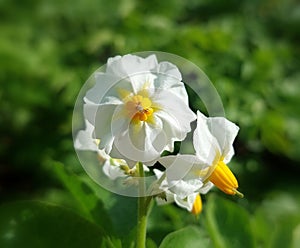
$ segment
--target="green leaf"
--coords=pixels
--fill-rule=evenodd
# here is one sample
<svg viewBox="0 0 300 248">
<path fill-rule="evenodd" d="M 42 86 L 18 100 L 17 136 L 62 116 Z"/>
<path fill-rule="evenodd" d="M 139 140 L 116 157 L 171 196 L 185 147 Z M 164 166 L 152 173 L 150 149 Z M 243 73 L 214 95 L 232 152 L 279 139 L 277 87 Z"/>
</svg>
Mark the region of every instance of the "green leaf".
<svg viewBox="0 0 300 248">
<path fill-rule="evenodd" d="M 299 242 L 299 229 L 300 217 L 297 213 L 297 215 L 290 215 L 285 218 L 279 222 L 277 224 L 274 228 L 273 226 L 273 232 L 271 237 L 270 248 L 292 247 L 299 247 L 300 243 Z"/>
<path fill-rule="evenodd" d="M 296 248 L 300 246 L 300 224 L 298 224 L 294 229 L 292 235 L 293 235 L 292 239 L 292 243 L 291 247 L 294 248 Z"/>
<path fill-rule="evenodd" d="M 62 164 L 58 162 L 52 162 L 52 166 L 59 179 L 70 192 L 76 200 L 84 216 L 104 228 L 107 232 L 114 233 L 120 238 L 125 247 L 130 246 L 135 237 L 135 231 L 137 211 L 137 203 L 136 198 L 118 195 L 111 195 L 106 191 L 103 190 L 100 186 L 93 182 L 88 177 L 84 178 L 68 172 L 64 168 Z M 103 199 L 104 203 L 100 200 Z M 128 231 L 132 229 L 132 232 Z"/>
<path fill-rule="evenodd" d="M 131 247 L 133 239 L 134 241 L 136 236 L 137 213 L 137 198 L 129 197 L 128 196 L 114 195 L 114 204 L 109 208 L 108 212 L 111 217 L 115 232 L 122 240 L 124 247 Z"/>
<path fill-rule="evenodd" d="M 112 223 L 102 201 L 97 196 L 93 189 L 78 176 L 74 174 L 68 173 L 64 168 L 62 164 L 58 162 L 53 162 L 52 166 L 56 175 L 77 201 L 79 207 L 83 213 L 85 217 L 103 227 L 107 230 L 112 230 Z"/>
<path fill-rule="evenodd" d="M 146 240 L 146 247 L 149 248 L 157 248 L 158 247 L 154 241 L 152 239 L 148 238 Z"/>
<path fill-rule="evenodd" d="M 255 231 L 255 236 L 257 243 L 263 247 L 273 248 L 282 247 L 299 247 L 300 241 L 300 227 L 299 200 L 292 191 L 288 192 L 282 191 L 273 191 L 267 196 L 260 206 L 255 212 L 254 217 L 252 221 L 253 230 Z"/>
<path fill-rule="evenodd" d="M 27 202 L 19 202 L 11 203 L 0 206 L 0 247 L 12 248 L 19 247 L 26 248 L 28 247 L 33 248 L 37 247 L 50 248 L 70 247 L 74 248 L 89 247 L 114 247 L 107 245 L 103 245 L 108 238 L 101 228 L 65 208 L 60 207 L 40 202 L 29 201 Z"/>
<path fill-rule="evenodd" d="M 250 248 L 255 247 L 254 242 L 253 234 L 250 225 L 250 217 L 247 211 L 238 205 L 230 201 L 223 198 L 218 197 L 215 195 L 211 195 L 205 208 L 207 212 L 206 217 L 207 227 L 214 244 L 215 248 L 239 248 L 241 247 L 246 248 Z"/>
<path fill-rule="evenodd" d="M 159 247 L 162 248 L 196 248 L 200 247 L 204 248 L 211 247 L 209 238 L 203 233 L 203 231 L 198 228 L 194 226 L 190 226 L 171 233 L 166 236 Z"/>
</svg>

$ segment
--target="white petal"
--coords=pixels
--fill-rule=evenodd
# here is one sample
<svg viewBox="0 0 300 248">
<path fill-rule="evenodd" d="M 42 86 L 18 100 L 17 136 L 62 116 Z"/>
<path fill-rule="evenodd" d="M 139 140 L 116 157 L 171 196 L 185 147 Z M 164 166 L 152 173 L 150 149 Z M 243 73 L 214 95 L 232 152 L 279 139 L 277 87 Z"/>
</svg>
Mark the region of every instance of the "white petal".
<svg viewBox="0 0 300 248">
<path fill-rule="evenodd" d="M 193 205 L 195 201 L 196 197 L 198 193 L 193 193 L 195 194 L 192 194 L 183 199 L 181 198 L 177 195 L 174 196 L 174 199 L 177 205 L 183 208 L 184 208 L 189 211 L 192 211 Z"/>
<path fill-rule="evenodd" d="M 157 169 L 153 169 L 153 171 L 155 175 L 157 178 L 158 179 L 159 179 L 163 176 L 164 172 Z"/>
<path fill-rule="evenodd" d="M 216 139 L 211 133 L 208 127 L 207 121 L 207 117 L 206 117 L 199 111 L 197 111 L 197 126 L 194 132 L 193 139 L 194 148 L 196 152 L 197 157 L 205 163 L 209 164 L 210 165 L 214 165 L 216 161 L 219 161 L 221 155 L 221 151 L 217 141 Z"/>
<path fill-rule="evenodd" d="M 197 179 L 191 179 L 193 180 L 188 180 L 168 181 L 169 186 L 169 190 L 173 193 L 177 195 L 179 196 L 177 197 L 183 198 L 187 197 L 189 195 L 199 191 L 203 185 L 202 181 Z"/>
<path fill-rule="evenodd" d="M 87 91 L 86 95 L 85 96 L 85 102 L 90 102 L 98 104 L 104 102 L 105 96 L 110 95 L 108 96 L 113 96 L 117 97 L 118 95 L 116 91 L 117 90 L 113 90 L 116 86 L 116 84 L 120 84 L 120 78 L 114 75 L 111 75 L 103 73 L 95 73 L 94 78 L 95 76 L 95 83 L 93 87 Z M 120 87 L 131 87 L 131 86 L 127 81 L 127 85 L 125 82 L 121 85 L 118 86 Z"/>
<path fill-rule="evenodd" d="M 106 160 L 112 158 L 103 150 L 98 149 L 97 153 L 98 153 L 99 158 L 102 160 Z"/>
<path fill-rule="evenodd" d="M 196 172 L 206 167 L 207 165 L 201 163 L 196 156 L 192 155 L 178 155 L 176 156 L 168 156 L 162 157 L 158 160 L 166 169 L 166 179 L 168 183 L 170 191 L 180 196 L 181 197 L 185 197 L 190 194 L 195 192 L 201 188 L 203 184 L 201 175 Z"/>
<path fill-rule="evenodd" d="M 114 138 L 114 145 L 111 156 L 125 159 L 130 166 L 135 165 L 137 161 L 143 162 L 149 166 L 154 164 L 161 153 L 164 149 L 165 145 L 165 142 L 161 142 L 162 124 L 160 119 L 154 119 L 156 124 L 150 124 L 146 122 L 141 122 L 138 124 L 132 124 L 129 118 L 123 117 L 125 118 L 118 118 L 114 119 L 111 126 L 111 130 Z M 114 115 L 118 117 L 118 114 Z M 115 111 L 118 113 L 118 110 Z"/>
<path fill-rule="evenodd" d="M 112 120 L 118 105 L 110 104 L 102 104 L 98 105 L 86 104 L 84 106 L 84 112 L 85 116 L 91 124 L 95 126 L 95 138 L 97 138 L 101 140 L 100 145 L 100 149 L 105 149 L 106 153 L 110 153 L 112 147 L 113 137 L 111 130 Z"/>
<path fill-rule="evenodd" d="M 139 57 L 135 55 L 129 55 L 131 54 L 121 57 L 119 56 L 108 60 L 106 72 L 110 74 L 116 75 L 122 78 L 128 77 L 130 75 L 138 74 L 142 72 L 148 72 L 153 69 L 157 67 L 157 60 L 155 55 L 151 55 L 146 58 Z"/>
<path fill-rule="evenodd" d="M 154 124 L 150 123 L 145 123 L 145 129 L 148 130 L 148 146 L 146 146 L 146 149 L 154 149 L 157 153 L 161 154 L 164 150 L 168 150 L 169 146 L 169 142 L 170 142 L 166 134 L 163 124 L 162 120 L 155 115 L 153 116 L 154 120 Z"/>
<path fill-rule="evenodd" d="M 165 61 L 161 62 L 160 62 L 157 67 L 157 73 L 160 75 L 165 76 L 171 78 L 172 78 L 177 81 L 181 81 L 182 79 L 181 73 L 180 72 L 178 68 L 173 64 L 169 62 Z"/>
<path fill-rule="evenodd" d="M 155 75 L 149 72 L 143 72 L 143 73 L 132 75 L 134 76 L 130 76 L 130 80 L 132 85 L 133 91 L 135 94 L 139 94 L 137 93 L 142 90 L 146 90 L 149 91 L 149 96 L 153 94 L 154 90 L 154 80 L 156 77 Z"/>
<path fill-rule="evenodd" d="M 183 168 L 185 172 L 184 174 L 187 174 L 188 172 L 192 167 L 202 163 L 202 161 L 198 159 L 198 157 L 194 155 L 187 155 L 179 154 L 177 155 L 173 155 L 161 157 L 159 158 L 158 162 L 160 162 L 167 170 L 173 168 L 171 169 Z M 179 178 L 183 178 L 181 177 L 176 177 Z"/>
<path fill-rule="evenodd" d="M 164 90 L 157 93 L 153 99 L 153 102 L 157 105 L 162 109 L 154 113 L 163 121 L 164 130 L 169 140 L 169 146 L 173 146 L 173 141 L 181 141 L 185 138 L 187 133 L 191 131 L 190 123 L 195 120 L 196 116 L 191 110 L 184 102 L 181 98 L 169 92 Z"/>
<path fill-rule="evenodd" d="M 182 78 L 181 74 L 177 67 L 175 65 L 168 62 L 163 62 L 159 63 L 157 71 L 158 75 L 157 79 L 155 81 L 155 87 L 161 90 L 166 90 L 172 94 L 176 95 L 184 101 L 187 106 L 188 104 L 188 96 L 183 82 L 181 82 Z"/>
<path fill-rule="evenodd" d="M 128 175 L 125 175 L 123 170 L 121 170 L 119 166 L 111 164 L 111 159 L 107 159 L 109 160 L 106 160 L 103 166 L 103 170 L 104 174 L 110 178 L 110 179 L 115 180 L 117 178 L 121 177 L 125 177 Z"/>
<path fill-rule="evenodd" d="M 183 128 L 178 121 L 177 118 L 163 111 L 161 111 L 155 114 L 161 121 L 164 128 L 163 129 L 163 133 L 160 134 L 163 135 L 164 139 L 165 146 L 164 150 L 171 151 L 171 153 L 174 149 L 174 142 L 176 141 L 180 141 L 184 140 L 187 134 L 190 130 L 188 129 L 184 130 Z"/>
<path fill-rule="evenodd" d="M 99 149 L 97 145 L 96 139 L 94 138 L 93 137 L 94 126 L 87 121 L 85 123 L 86 125 L 86 129 L 84 130 L 80 130 L 78 133 L 74 143 L 74 147 L 79 150 L 83 150 L 98 151 Z"/>
<path fill-rule="evenodd" d="M 165 191 L 166 197 L 166 199 L 162 199 L 158 197 L 156 197 L 156 201 L 158 205 L 164 205 L 169 204 L 174 202 L 174 194 L 168 191 L 166 193 Z"/>
<path fill-rule="evenodd" d="M 224 159 L 224 163 L 228 163 L 234 154 L 233 144 L 235 137 L 236 137 L 239 130 L 239 127 L 225 118 L 223 117 L 213 117 L 207 119 L 207 123 L 212 134 L 217 140 L 220 148 L 221 148 L 221 154 Z"/>
<path fill-rule="evenodd" d="M 145 163 L 149 162 L 154 163 L 153 161 L 159 157 L 162 150 L 158 150 L 153 144 L 153 139 L 154 141 L 161 130 L 152 128 L 144 122 L 141 128 L 137 129 L 135 126 L 128 123 L 126 128 L 126 124 L 123 125 L 124 128 L 122 132 L 115 136 L 114 145 L 119 154 L 121 154 L 123 159 L 124 159 L 128 162 L 131 160 L 136 162 L 139 161 Z"/>
<path fill-rule="evenodd" d="M 185 155 L 179 154 L 175 156 L 169 155 L 171 156 L 165 156 L 158 159 L 158 163 L 159 162 L 166 168 L 167 178 L 170 180 L 192 179 L 202 179 L 202 175 L 200 172 L 210 166 L 206 164 L 203 164 L 201 160 L 199 160 L 197 156 L 193 155 Z"/>
<path fill-rule="evenodd" d="M 209 182 L 205 183 L 199 191 L 199 193 L 204 194 L 208 193 L 210 190 L 214 185 L 212 182 L 208 181 Z"/>
<path fill-rule="evenodd" d="M 95 119 L 96 115 L 99 105 L 100 104 L 91 103 L 93 102 L 89 102 L 83 105 L 84 116 L 85 120 L 86 120 L 91 124 L 94 126 L 95 126 Z"/>
<path fill-rule="evenodd" d="M 167 192 L 169 187 L 166 179 L 163 179 L 160 184 L 161 185 L 158 185 L 159 190 L 157 191 L 161 191 L 162 190 L 166 192 L 166 190 Z M 161 177 L 166 173 L 157 169 L 154 169 L 153 171 L 159 182 L 159 179 L 161 179 Z"/>
<path fill-rule="evenodd" d="M 107 63 L 106 67 L 107 65 L 107 67 L 111 67 L 111 65 L 122 58 L 122 56 L 118 55 L 117 56 L 108 58 Z"/>
</svg>

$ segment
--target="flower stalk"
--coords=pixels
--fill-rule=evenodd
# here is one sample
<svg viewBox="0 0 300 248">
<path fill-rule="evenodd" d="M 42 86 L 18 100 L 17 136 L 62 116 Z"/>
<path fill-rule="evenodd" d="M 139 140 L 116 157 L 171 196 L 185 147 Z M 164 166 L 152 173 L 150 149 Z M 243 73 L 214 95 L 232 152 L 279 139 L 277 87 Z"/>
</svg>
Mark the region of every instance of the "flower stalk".
<svg viewBox="0 0 300 248">
<path fill-rule="evenodd" d="M 139 180 L 139 193 L 140 197 L 138 199 L 138 216 L 136 244 L 136 248 L 145 248 L 146 241 L 147 225 L 147 220 L 148 216 L 149 208 L 151 204 L 152 196 L 148 196 L 148 197 L 144 196 L 145 194 L 145 183 L 144 176 L 145 178 L 143 165 L 140 161 L 138 164 L 138 170 L 140 179 Z"/>
</svg>

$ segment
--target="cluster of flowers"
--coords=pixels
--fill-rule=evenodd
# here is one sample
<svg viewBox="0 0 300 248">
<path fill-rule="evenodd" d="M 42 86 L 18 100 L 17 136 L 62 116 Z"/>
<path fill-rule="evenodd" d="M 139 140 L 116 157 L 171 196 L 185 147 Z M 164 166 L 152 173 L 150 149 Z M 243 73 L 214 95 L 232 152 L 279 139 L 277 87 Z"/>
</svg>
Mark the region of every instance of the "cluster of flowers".
<svg viewBox="0 0 300 248">
<path fill-rule="evenodd" d="M 207 118 L 198 110 L 196 115 L 189 107 L 188 96 L 179 69 L 173 64 L 165 61 L 158 63 L 156 56 L 152 55 L 145 58 L 132 55 L 126 55 L 108 59 L 106 71 L 95 73 L 96 84 L 84 96 L 84 114 L 86 129 L 78 132 L 74 144 L 76 149 L 94 151 L 102 161 L 104 174 L 113 180 L 122 177 L 138 177 L 137 163 L 143 163 L 144 171 L 149 171 L 149 167 L 155 168 L 151 171 L 157 178 L 156 188 L 160 193 L 152 193 L 157 199 L 158 204 L 164 204 L 174 202 L 178 205 L 197 215 L 203 210 L 200 194 L 206 194 L 214 185 L 227 194 L 243 196 L 237 191 L 238 185 L 237 180 L 226 164 L 229 163 L 234 154 L 233 143 L 239 129 L 235 124 L 222 117 Z M 174 151 L 174 141 L 183 141 L 191 130 L 191 124 L 194 120 L 198 123 L 193 133 L 194 154 L 182 154 L 161 156 L 163 151 Z M 163 171 L 156 169 L 157 162 L 165 168 Z"/>
</svg>

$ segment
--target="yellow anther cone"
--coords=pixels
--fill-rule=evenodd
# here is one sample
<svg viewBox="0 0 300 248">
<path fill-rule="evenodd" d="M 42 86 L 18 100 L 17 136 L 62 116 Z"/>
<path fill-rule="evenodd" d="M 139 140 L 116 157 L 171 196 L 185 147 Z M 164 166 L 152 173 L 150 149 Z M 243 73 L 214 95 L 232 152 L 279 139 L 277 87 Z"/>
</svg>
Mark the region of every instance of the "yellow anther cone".
<svg viewBox="0 0 300 248">
<path fill-rule="evenodd" d="M 210 174 L 209 180 L 217 187 L 225 193 L 228 194 L 233 195 L 237 194 L 238 196 L 243 197 L 243 194 L 238 191 L 237 192 L 238 184 L 237 180 L 234 175 L 229 168 L 223 161 L 219 161 L 215 169 L 211 175 Z"/>
</svg>

